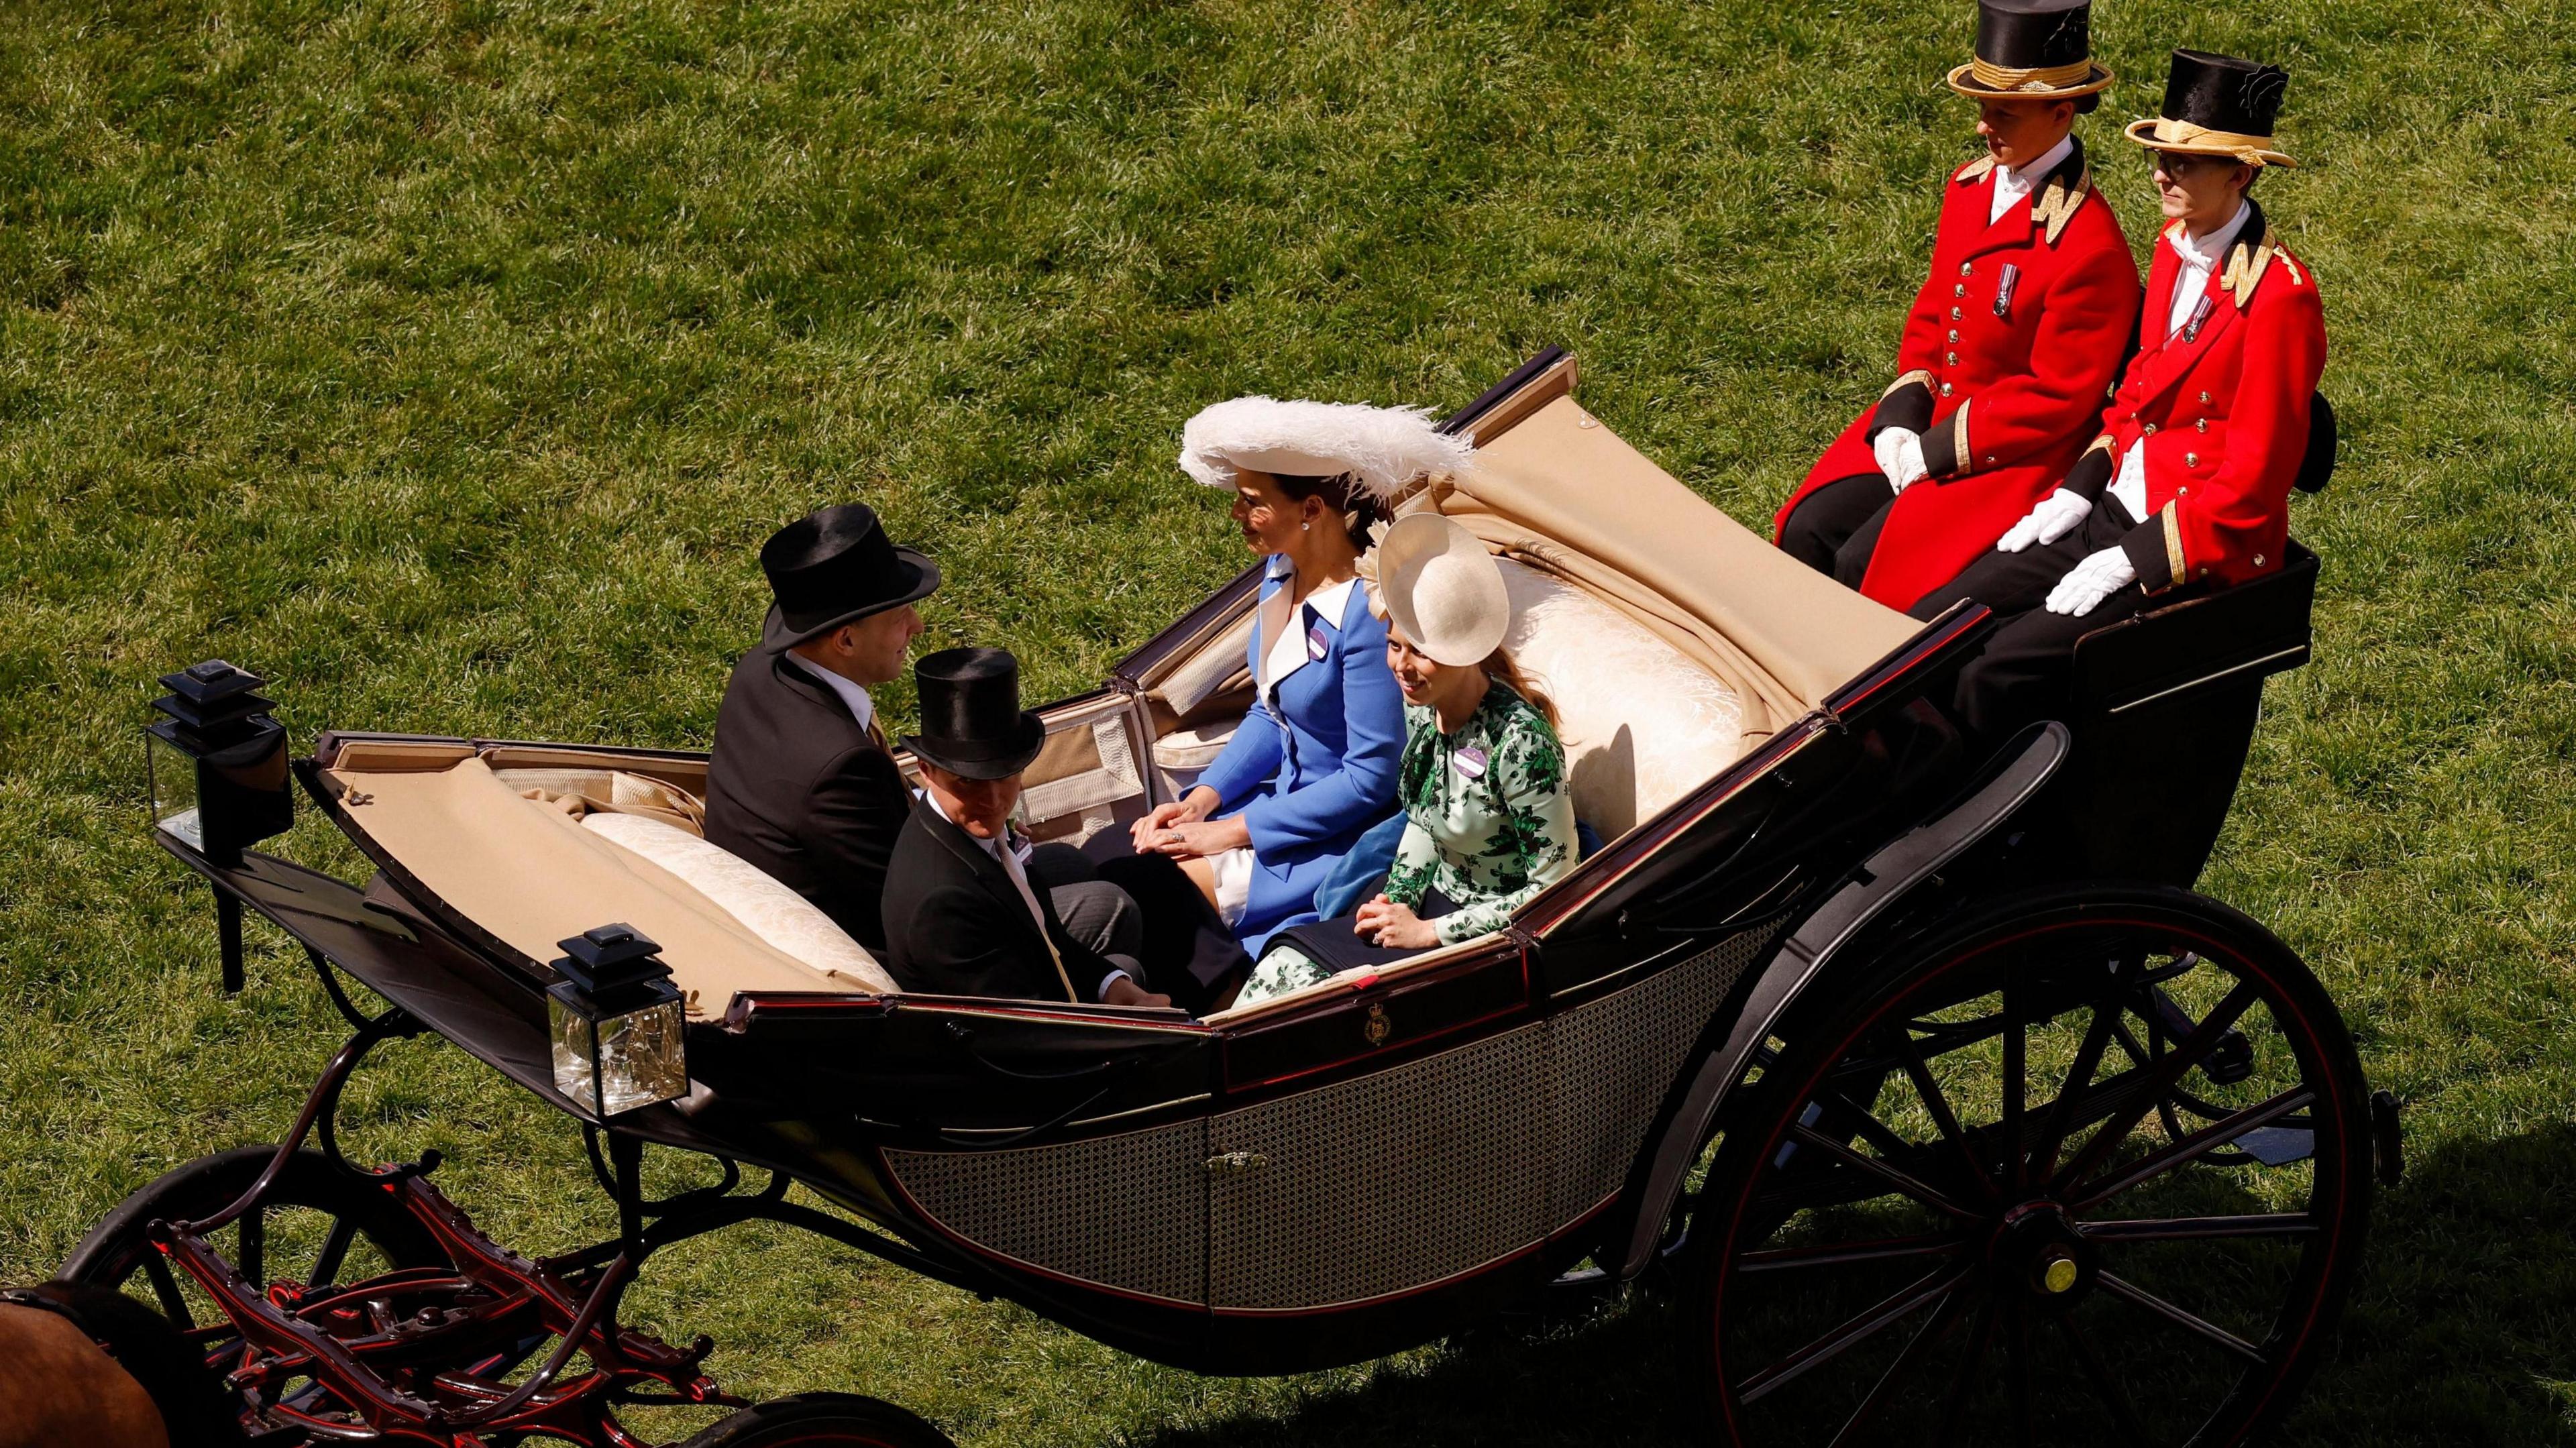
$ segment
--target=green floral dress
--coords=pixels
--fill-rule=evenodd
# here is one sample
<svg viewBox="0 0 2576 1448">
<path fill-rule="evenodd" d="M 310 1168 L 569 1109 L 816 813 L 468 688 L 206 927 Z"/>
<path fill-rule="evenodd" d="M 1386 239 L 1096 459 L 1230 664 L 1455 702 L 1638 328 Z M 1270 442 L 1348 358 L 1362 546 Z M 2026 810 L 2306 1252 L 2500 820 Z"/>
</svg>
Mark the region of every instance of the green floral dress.
<svg viewBox="0 0 2576 1448">
<path fill-rule="evenodd" d="M 1442 734 L 1433 708 L 1407 705 L 1407 741 L 1400 761 L 1398 795 L 1408 818 L 1384 891 L 1389 900 L 1417 908 L 1434 889 L 1457 908 L 1434 921 L 1443 945 L 1501 929 L 1518 906 L 1565 874 L 1577 860 L 1577 836 L 1562 744 L 1544 715 L 1499 679 L 1455 734 Z M 1290 946 L 1267 953 L 1237 998 L 1239 1004 L 1266 998 L 1327 978 L 1330 972 Z"/>
</svg>

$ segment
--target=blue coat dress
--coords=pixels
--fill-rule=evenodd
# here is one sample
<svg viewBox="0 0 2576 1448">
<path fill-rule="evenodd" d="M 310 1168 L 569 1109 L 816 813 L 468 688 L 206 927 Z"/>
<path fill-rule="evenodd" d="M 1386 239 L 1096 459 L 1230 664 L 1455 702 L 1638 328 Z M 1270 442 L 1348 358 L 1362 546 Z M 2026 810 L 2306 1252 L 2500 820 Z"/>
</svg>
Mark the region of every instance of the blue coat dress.
<svg viewBox="0 0 2576 1448">
<path fill-rule="evenodd" d="M 1309 601 L 1287 615 L 1280 594 L 1292 584 L 1287 558 L 1274 555 L 1259 594 L 1259 615 L 1248 652 L 1253 676 L 1260 678 L 1274 619 L 1295 627 L 1308 639 L 1296 668 L 1273 681 L 1272 697 L 1256 701 L 1227 746 L 1198 780 L 1219 795 L 1218 819 L 1240 814 L 1248 824 L 1255 864 L 1245 913 L 1235 927 L 1247 950 L 1257 957 L 1271 933 L 1320 918 L 1313 905 L 1317 884 L 1366 831 L 1395 813 L 1398 763 L 1405 737 L 1401 695 L 1386 662 L 1386 628 L 1369 610 L 1365 585 L 1350 587 L 1336 618 L 1326 618 Z"/>
</svg>

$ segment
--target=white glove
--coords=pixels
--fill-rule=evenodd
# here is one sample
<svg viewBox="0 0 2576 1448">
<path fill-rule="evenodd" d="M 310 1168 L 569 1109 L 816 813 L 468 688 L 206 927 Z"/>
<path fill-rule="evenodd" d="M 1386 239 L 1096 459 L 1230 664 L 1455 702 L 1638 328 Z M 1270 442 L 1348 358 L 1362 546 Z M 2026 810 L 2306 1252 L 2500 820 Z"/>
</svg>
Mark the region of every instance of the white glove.
<svg viewBox="0 0 2576 1448">
<path fill-rule="evenodd" d="M 2084 558 L 2057 583 L 2045 601 L 2045 606 L 2049 612 L 2075 617 L 2086 616 L 2114 591 L 2136 581 L 2135 569 L 2123 550 L 2117 546 L 2098 551 Z"/>
<path fill-rule="evenodd" d="M 1873 441 L 1873 451 L 1881 471 L 1887 478 L 1894 492 L 1901 494 L 1904 489 L 1927 475 L 1920 434 L 1908 429 L 1890 427 L 1880 432 Z"/>
<path fill-rule="evenodd" d="M 2013 525 L 1998 541 L 1997 550 L 2018 553 L 2037 543 L 2044 545 L 2054 543 L 2085 520 L 2093 510 L 2093 503 L 2081 495 L 2061 487 L 2039 502 L 2027 516 Z"/>
</svg>

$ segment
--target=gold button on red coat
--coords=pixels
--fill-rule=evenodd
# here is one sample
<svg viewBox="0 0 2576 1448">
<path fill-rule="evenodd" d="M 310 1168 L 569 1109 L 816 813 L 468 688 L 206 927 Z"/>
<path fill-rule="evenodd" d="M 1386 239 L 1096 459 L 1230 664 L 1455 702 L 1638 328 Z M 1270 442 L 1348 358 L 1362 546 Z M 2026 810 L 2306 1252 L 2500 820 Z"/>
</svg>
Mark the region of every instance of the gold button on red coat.
<svg viewBox="0 0 2576 1448">
<path fill-rule="evenodd" d="M 2210 393 L 2206 391 L 2201 391 L 2198 395 L 2198 401 L 2204 405 L 2212 401 L 2212 397 Z"/>
<path fill-rule="evenodd" d="M 1967 290 L 1963 283 L 1954 283 L 1953 292 L 1954 297 L 1964 297 Z"/>
<path fill-rule="evenodd" d="M 1940 393 L 1944 398 L 1951 396 L 1953 391 L 1953 385 L 1946 382 L 1940 385 Z"/>
<path fill-rule="evenodd" d="M 1966 262 L 1961 262 L 1958 274 L 1962 277 L 1967 277 L 1973 275 L 1973 267 L 1972 263 Z"/>
<path fill-rule="evenodd" d="M 1950 310 L 1950 318 L 1955 321 L 1961 319 L 1963 315 L 1962 309 L 1954 305 Z M 1956 336 L 1955 330 L 1952 334 L 1954 341 Z"/>
<path fill-rule="evenodd" d="M 2195 427 L 2198 432 L 2206 433 L 2208 429 L 2208 420 L 2204 418 L 2195 419 Z"/>
<path fill-rule="evenodd" d="M 1946 362 L 1950 365 L 1955 365 L 1960 361 L 1957 353 L 1954 351 L 1945 353 Z M 1952 340 L 1956 340 L 1955 335 Z"/>
<path fill-rule="evenodd" d="M 2148 436 L 2152 436 L 2156 433 L 2158 429 L 2156 424 L 2151 423 L 2144 425 L 2142 430 L 2144 435 Z"/>
<path fill-rule="evenodd" d="M 2259 553 L 2253 556 L 2253 563 L 2257 568 L 2266 566 L 2266 559 L 2265 555 Z"/>
<path fill-rule="evenodd" d="M 1960 339 L 1960 332 L 1954 328 L 1948 331 L 1947 340 L 1952 343 L 1957 343 Z"/>
<path fill-rule="evenodd" d="M 2196 452 L 2186 452 L 2186 465 L 2189 467 L 2196 467 L 2198 462 L 2198 456 Z"/>
</svg>

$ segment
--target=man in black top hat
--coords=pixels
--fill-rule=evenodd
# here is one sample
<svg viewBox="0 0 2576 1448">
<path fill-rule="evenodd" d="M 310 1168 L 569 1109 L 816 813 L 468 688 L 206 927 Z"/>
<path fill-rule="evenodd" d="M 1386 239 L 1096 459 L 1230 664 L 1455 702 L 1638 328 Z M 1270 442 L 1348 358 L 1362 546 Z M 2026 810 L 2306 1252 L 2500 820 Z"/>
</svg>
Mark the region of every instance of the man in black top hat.
<svg viewBox="0 0 2576 1448">
<path fill-rule="evenodd" d="M 1021 775 L 1045 743 L 1044 724 L 1020 708 L 1017 660 L 1005 650 L 961 647 L 929 655 L 916 668 L 923 732 L 903 740 L 920 765 L 924 788 L 897 842 L 882 901 L 887 934 L 883 963 L 906 992 L 1166 1007 L 1170 997 L 1145 991 L 1131 922 L 1116 953 L 1103 953 L 1067 925 L 1058 907 L 1068 891 L 1112 892 L 1116 887 L 1097 882 L 1049 889 L 1047 869 L 1033 866 L 1034 851 L 1011 835 L 1008 822 L 1021 794 Z M 1079 862 L 1079 852 L 1040 847 Z"/>
<path fill-rule="evenodd" d="M 708 839 L 800 892 L 865 947 L 880 951 L 886 942 L 879 903 L 894 846 L 911 803 L 867 689 L 899 678 L 911 642 L 923 629 L 915 604 L 938 587 L 939 571 L 927 557 L 889 542 L 871 508 L 853 504 L 823 509 L 777 531 L 759 555 L 774 596 L 760 645 L 737 662 L 720 709 L 710 768 L 705 828 Z"/>
</svg>

